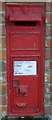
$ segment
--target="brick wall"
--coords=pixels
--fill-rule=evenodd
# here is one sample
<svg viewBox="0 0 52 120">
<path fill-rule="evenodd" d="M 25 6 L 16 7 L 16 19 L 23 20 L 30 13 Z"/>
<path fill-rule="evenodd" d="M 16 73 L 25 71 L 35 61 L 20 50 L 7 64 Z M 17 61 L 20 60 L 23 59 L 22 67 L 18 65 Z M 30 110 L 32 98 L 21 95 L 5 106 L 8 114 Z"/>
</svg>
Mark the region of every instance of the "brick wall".
<svg viewBox="0 0 52 120">
<path fill-rule="evenodd" d="M 45 11 L 46 15 L 45 13 L 46 17 L 45 15 L 46 19 L 46 23 L 45 27 L 46 25 L 45 29 L 46 27 L 45 31 L 46 35 L 45 33 L 45 83 L 44 81 L 45 85 L 45 92 L 44 90 L 45 95 L 43 96 L 45 96 L 44 103 L 44 110 L 45 114 L 51 114 L 52 116 L 52 54 L 51 56 L 52 50 L 52 4 L 50 3 L 46 3 L 46 10 Z"/>
<path fill-rule="evenodd" d="M 6 33 L 5 20 L 5 3 L 3 2 L 4 3 L 0 2 L 0 120 L 1 118 L 1 117 L 6 115 L 7 113 L 7 80 L 6 75 L 7 77 L 6 70 Z"/>
<path fill-rule="evenodd" d="M 47 115 L 52 115 L 52 54 L 51 56 L 52 50 L 52 3 L 46 3 L 45 8 L 45 22 L 46 20 L 45 24 L 46 22 L 45 27 L 45 74 L 44 87 L 45 85 L 44 90 L 44 114 Z M 6 23 L 5 16 L 5 5 L 9 3 L 0 2 L 0 120 L 1 118 L 1 117 L 7 115 L 7 98 L 8 100 L 7 95 L 7 73 L 6 58 L 6 30 L 5 21 Z M 45 4 L 43 3 L 33 3 L 36 4 Z"/>
</svg>

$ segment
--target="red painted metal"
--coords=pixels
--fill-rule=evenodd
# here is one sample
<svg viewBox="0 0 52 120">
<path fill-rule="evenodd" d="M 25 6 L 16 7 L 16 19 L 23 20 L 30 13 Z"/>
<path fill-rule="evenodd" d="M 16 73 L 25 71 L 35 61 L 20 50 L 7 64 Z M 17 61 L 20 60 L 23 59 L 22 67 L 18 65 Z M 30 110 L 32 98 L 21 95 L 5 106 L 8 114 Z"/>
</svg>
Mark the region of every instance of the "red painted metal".
<svg viewBox="0 0 52 120">
<path fill-rule="evenodd" d="M 44 6 L 42 5 L 7 5 L 6 8 L 6 21 L 7 43 L 7 63 L 8 81 L 8 114 L 11 115 L 42 115 L 43 113 L 43 102 L 44 91 L 43 86 L 44 76 Z M 18 72 L 21 70 L 22 73 Z M 27 70 L 28 72 L 24 72 L 25 69 L 25 71 Z M 20 64 L 24 63 L 23 64 L 23 65 Z M 30 73 L 29 70 L 31 71 Z M 33 65 L 34 63 L 34 67 Z M 33 73 L 32 71 L 33 69 Z"/>
</svg>

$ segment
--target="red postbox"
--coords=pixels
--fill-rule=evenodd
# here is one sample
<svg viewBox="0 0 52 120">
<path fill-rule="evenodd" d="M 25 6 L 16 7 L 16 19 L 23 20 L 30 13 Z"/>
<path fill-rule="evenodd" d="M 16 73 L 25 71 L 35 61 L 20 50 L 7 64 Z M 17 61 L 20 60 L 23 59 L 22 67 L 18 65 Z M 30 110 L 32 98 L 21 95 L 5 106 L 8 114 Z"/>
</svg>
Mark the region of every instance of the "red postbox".
<svg viewBox="0 0 52 120">
<path fill-rule="evenodd" d="M 7 63 L 8 81 L 8 114 L 11 115 L 42 115 L 43 113 L 43 97 L 44 91 L 43 87 L 44 77 L 44 6 L 42 5 L 7 5 L 6 8 L 6 23 L 7 29 L 6 27 L 7 37 Z"/>
</svg>

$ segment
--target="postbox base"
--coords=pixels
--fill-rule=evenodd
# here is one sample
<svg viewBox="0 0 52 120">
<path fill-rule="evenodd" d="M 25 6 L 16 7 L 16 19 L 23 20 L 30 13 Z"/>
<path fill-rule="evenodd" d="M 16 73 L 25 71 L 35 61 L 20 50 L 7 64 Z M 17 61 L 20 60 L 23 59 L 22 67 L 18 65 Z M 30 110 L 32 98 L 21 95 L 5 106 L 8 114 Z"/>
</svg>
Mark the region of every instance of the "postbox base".
<svg viewBox="0 0 52 120">
<path fill-rule="evenodd" d="M 2 120 L 52 120 L 48 117 L 41 116 L 39 117 L 35 117 L 37 116 L 33 117 L 15 117 L 17 116 L 13 117 L 8 117 L 10 116 L 0 119 Z"/>
</svg>

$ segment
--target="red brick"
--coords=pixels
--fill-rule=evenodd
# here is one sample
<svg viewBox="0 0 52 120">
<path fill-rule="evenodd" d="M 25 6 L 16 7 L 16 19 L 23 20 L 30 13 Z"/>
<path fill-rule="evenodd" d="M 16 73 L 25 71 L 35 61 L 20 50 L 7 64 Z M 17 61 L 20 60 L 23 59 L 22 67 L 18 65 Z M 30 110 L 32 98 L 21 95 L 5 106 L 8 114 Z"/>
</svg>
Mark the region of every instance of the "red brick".
<svg viewBox="0 0 52 120">
<path fill-rule="evenodd" d="M 50 85 L 50 91 L 52 94 L 52 85 Z"/>
<path fill-rule="evenodd" d="M 52 104 L 52 95 L 50 95 L 50 104 Z"/>
<path fill-rule="evenodd" d="M 52 73 L 50 73 L 50 82 L 52 82 Z"/>
<path fill-rule="evenodd" d="M 47 2 L 46 5 L 46 11 L 52 11 L 52 3 L 51 2 Z"/>
<path fill-rule="evenodd" d="M 0 2 L 0 11 L 2 11 L 2 2 Z"/>
<path fill-rule="evenodd" d="M 5 25 L 0 25 L 0 35 L 6 35 L 6 29 Z"/>
<path fill-rule="evenodd" d="M 6 51 L 4 50 L 0 50 L 0 60 L 6 60 Z"/>
<path fill-rule="evenodd" d="M 0 105 L 7 105 L 7 96 L 0 96 Z"/>
<path fill-rule="evenodd" d="M 2 94 L 7 94 L 7 85 L 2 85 Z"/>
<path fill-rule="evenodd" d="M 2 48 L 6 48 L 6 38 L 3 38 L 2 41 Z"/>
<path fill-rule="evenodd" d="M 2 64 L 2 71 L 6 71 L 6 62 L 3 61 Z"/>
<path fill-rule="evenodd" d="M 0 62 L 0 71 L 2 71 L 2 62 Z"/>
<path fill-rule="evenodd" d="M 52 59 L 52 50 L 45 50 L 45 59 Z"/>
<path fill-rule="evenodd" d="M 0 107 L 0 116 L 2 119 L 2 107 Z"/>
<path fill-rule="evenodd" d="M 7 107 L 2 107 L 2 111 L 7 111 Z"/>
<path fill-rule="evenodd" d="M 51 116 L 52 114 L 52 105 L 51 107 Z"/>
<path fill-rule="evenodd" d="M 0 38 L 0 48 L 6 48 L 6 38 Z"/>
<path fill-rule="evenodd" d="M 52 39 L 45 39 L 45 47 L 48 48 L 52 48 Z"/>
<path fill-rule="evenodd" d="M 0 117 L 5 117 L 7 114 L 7 107 L 0 107 Z"/>
<path fill-rule="evenodd" d="M 7 94 L 7 85 L 0 85 L 0 94 L 2 95 L 3 94 Z"/>
<path fill-rule="evenodd" d="M 52 70 L 52 61 L 45 61 L 45 70 Z"/>
<path fill-rule="evenodd" d="M 45 84 L 45 93 L 52 93 L 52 86 L 50 82 L 50 84 L 46 83 L 48 84 Z"/>
<path fill-rule="evenodd" d="M 0 83 L 7 83 L 7 74 L 5 73 L 1 74 L 0 75 Z"/>
<path fill-rule="evenodd" d="M 0 71 L 4 72 L 5 70 L 6 72 L 6 62 L 2 61 L 4 62 L 0 62 Z"/>
<path fill-rule="evenodd" d="M 50 24 L 50 14 L 48 13 L 46 13 L 46 23 L 49 24 Z"/>
<path fill-rule="evenodd" d="M 50 93 L 51 92 L 50 89 L 50 84 L 46 83 L 48 84 L 45 84 L 44 88 L 45 86 L 45 91 L 44 89 L 45 93 Z"/>
<path fill-rule="evenodd" d="M 2 96 L 2 105 L 7 105 L 7 96 Z"/>
<path fill-rule="evenodd" d="M 2 2 L 1 0 L 0 5 L 0 11 L 4 10 L 3 11 L 6 9 L 5 8 L 5 2 Z"/>
<path fill-rule="evenodd" d="M 2 105 L 2 96 L 0 96 L 0 105 Z"/>
<path fill-rule="evenodd" d="M 45 72 L 45 82 L 52 82 L 52 77 L 51 79 L 52 74 L 51 74 L 47 72 Z"/>
<path fill-rule="evenodd" d="M 3 13 L 1 14 L 0 12 L 0 23 L 5 23 L 5 14 Z"/>
<path fill-rule="evenodd" d="M 48 24 L 52 24 L 52 14 L 48 13 L 46 13 L 46 23 Z"/>
<path fill-rule="evenodd" d="M 0 37 L 0 48 L 2 48 L 2 39 Z"/>
<path fill-rule="evenodd" d="M 50 104 L 50 95 L 49 94 L 45 94 L 44 101 L 45 104 Z"/>
<path fill-rule="evenodd" d="M 44 106 L 44 114 L 48 114 L 47 115 L 51 113 L 51 107 L 49 106 Z"/>
<path fill-rule="evenodd" d="M 0 85 L 0 94 L 2 94 L 2 85 Z"/>
<path fill-rule="evenodd" d="M 46 35 L 52 35 L 52 26 L 46 26 L 46 31 L 45 29 Z"/>
</svg>

